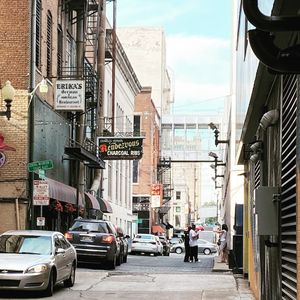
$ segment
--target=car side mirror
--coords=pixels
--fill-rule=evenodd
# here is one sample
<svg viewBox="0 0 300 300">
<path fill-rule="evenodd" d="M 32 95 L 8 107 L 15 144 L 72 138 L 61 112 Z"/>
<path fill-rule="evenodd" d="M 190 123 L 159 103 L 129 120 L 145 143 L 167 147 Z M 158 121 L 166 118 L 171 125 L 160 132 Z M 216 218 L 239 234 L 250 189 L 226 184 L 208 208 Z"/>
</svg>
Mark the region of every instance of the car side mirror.
<svg viewBox="0 0 300 300">
<path fill-rule="evenodd" d="M 66 251 L 62 248 L 57 248 L 56 251 L 57 256 L 59 254 L 64 254 Z"/>
</svg>

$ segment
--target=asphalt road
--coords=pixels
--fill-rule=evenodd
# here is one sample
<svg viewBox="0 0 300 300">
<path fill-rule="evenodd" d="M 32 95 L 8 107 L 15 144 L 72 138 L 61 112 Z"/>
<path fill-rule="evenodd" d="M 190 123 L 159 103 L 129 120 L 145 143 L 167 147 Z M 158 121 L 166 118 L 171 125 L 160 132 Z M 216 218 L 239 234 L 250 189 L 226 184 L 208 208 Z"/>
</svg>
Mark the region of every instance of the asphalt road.
<svg viewBox="0 0 300 300">
<path fill-rule="evenodd" d="M 99 267 L 95 267 L 80 265 L 77 270 L 75 284 L 72 288 L 66 289 L 61 286 L 57 286 L 52 299 L 66 300 L 70 299 L 75 300 L 97 300 L 101 299 L 110 300 L 125 299 L 150 300 L 184 300 L 186 299 L 191 300 L 195 299 L 200 300 L 230 300 L 241 299 L 237 287 L 234 277 L 230 274 L 223 274 L 211 272 L 213 265 L 213 256 L 199 255 L 199 262 L 195 263 L 187 263 L 183 262 L 183 254 L 172 254 L 169 256 L 163 256 L 129 255 L 127 263 L 123 264 L 112 271 L 108 271 Z M 32 293 L 6 293 L 0 292 L 0 299 L 39 299 L 39 296 Z M 220 297 L 220 291 L 221 289 L 222 297 Z"/>
</svg>

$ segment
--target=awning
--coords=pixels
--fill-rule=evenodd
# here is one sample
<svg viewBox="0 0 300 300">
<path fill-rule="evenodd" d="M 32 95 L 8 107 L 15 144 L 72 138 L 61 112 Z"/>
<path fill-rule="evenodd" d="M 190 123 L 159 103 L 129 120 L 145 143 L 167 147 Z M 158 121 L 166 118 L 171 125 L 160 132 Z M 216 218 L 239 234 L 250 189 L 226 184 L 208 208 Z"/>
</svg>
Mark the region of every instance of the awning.
<svg viewBox="0 0 300 300">
<path fill-rule="evenodd" d="M 99 202 L 96 197 L 91 194 L 92 193 L 85 192 L 85 200 L 89 202 L 91 208 L 93 209 L 100 210 L 100 206 Z"/>
<path fill-rule="evenodd" d="M 48 183 L 49 187 L 49 194 L 50 198 L 54 199 L 75 205 L 77 205 L 77 191 L 75 188 L 55 180 L 49 178 L 45 178 Z M 83 202 L 80 193 L 79 194 L 79 206 L 83 206 Z"/>
<path fill-rule="evenodd" d="M 153 225 L 152 228 L 152 233 L 155 233 L 153 234 L 158 233 L 164 233 L 167 231 L 161 227 L 163 226 L 157 225 Z"/>
<path fill-rule="evenodd" d="M 109 202 L 109 201 L 106 200 L 102 198 L 99 198 L 100 206 L 100 210 L 104 213 L 113 213 L 112 207 L 111 206 Z"/>
</svg>

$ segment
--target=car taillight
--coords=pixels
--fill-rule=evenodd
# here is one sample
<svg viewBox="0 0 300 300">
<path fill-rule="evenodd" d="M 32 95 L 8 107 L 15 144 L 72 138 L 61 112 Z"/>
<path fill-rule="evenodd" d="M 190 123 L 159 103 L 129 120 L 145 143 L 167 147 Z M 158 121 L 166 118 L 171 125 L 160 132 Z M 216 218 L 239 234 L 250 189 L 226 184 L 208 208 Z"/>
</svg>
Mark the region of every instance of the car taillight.
<svg viewBox="0 0 300 300">
<path fill-rule="evenodd" d="M 71 232 L 66 232 L 64 235 L 66 239 L 70 241 L 73 240 L 73 234 L 69 233 Z"/>
<path fill-rule="evenodd" d="M 102 242 L 105 243 L 112 243 L 115 239 L 115 237 L 111 235 L 107 235 L 109 236 L 103 236 L 102 238 Z"/>
</svg>

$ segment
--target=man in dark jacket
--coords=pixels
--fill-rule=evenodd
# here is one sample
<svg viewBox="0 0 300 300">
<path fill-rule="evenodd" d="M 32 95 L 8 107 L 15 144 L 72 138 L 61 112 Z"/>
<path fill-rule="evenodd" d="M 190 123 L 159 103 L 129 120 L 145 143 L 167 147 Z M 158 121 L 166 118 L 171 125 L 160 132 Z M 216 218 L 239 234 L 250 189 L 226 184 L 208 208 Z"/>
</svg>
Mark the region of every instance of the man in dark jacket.
<svg viewBox="0 0 300 300">
<path fill-rule="evenodd" d="M 185 253 L 184 262 L 189 262 L 191 259 L 190 247 L 189 242 L 189 233 L 191 229 L 191 226 L 188 226 L 187 230 L 184 233 L 184 237 Z"/>
</svg>

